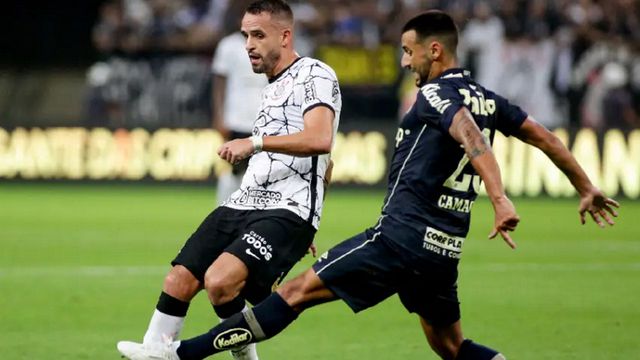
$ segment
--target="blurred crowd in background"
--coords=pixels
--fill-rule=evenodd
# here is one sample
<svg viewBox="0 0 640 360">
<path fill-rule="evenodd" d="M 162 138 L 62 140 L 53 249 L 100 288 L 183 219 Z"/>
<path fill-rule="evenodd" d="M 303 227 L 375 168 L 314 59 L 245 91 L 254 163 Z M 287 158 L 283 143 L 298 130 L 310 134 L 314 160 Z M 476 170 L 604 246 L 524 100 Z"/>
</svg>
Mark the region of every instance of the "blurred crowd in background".
<svg viewBox="0 0 640 360">
<path fill-rule="evenodd" d="M 453 15 L 460 27 L 461 34 L 459 52 L 461 62 L 480 83 L 511 99 L 549 127 L 591 127 L 599 130 L 614 127 L 628 130 L 640 127 L 640 0 L 631 0 L 311 0 L 307 1 L 290 1 L 296 20 L 296 47 L 300 55 L 317 56 L 337 69 L 345 99 L 344 122 L 354 117 L 395 121 L 412 100 L 416 90 L 404 71 L 398 71 L 391 81 L 379 82 L 372 73 L 370 82 L 350 82 L 348 74 L 341 77 L 341 72 L 357 70 L 330 63 L 331 58 L 324 58 L 334 49 L 362 51 L 375 65 L 376 49 L 391 48 L 396 62 L 390 66 L 399 67 L 400 50 L 398 44 L 401 27 L 407 19 L 426 9 L 443 9 Z M 101 2 L 91 41 L 100 57 L 88 70 L 82 117 L 84 125 L 131 128 L 140 126 L 152 129 L 163 127 L 211 127 L 211 82 L 210 63 L 217 43 L 224 35 L 237 31 L 247 1 L 215 0 L 108 0 Z M 383 100 L 386 111 L 365 106 L 370 99 Z"/>
</svg>

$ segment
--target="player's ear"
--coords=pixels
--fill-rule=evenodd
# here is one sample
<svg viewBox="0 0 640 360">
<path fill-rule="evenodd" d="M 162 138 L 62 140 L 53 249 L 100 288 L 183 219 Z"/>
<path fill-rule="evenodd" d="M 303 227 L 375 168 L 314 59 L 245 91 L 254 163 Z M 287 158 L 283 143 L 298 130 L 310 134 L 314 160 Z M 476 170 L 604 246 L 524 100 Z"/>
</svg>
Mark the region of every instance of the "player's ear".
<svg viewBox="0 0 640 360">
<path fill-rule="evenodd" d="M 281 45 L 284 48 L 293 41 L 292 37 L 292 33 L 291 29 L 287 28 L 285 28 L 282 32 L 281 38 L 282 36 Z"/>
<path fill-rule="evenodd" d="M 443 47 L 441 43 L 437 41 L 431 41 L 429 45 L 428 52 L 432 60 L 438 59 L 442 54 L 443 50 Z"/>
</svg>

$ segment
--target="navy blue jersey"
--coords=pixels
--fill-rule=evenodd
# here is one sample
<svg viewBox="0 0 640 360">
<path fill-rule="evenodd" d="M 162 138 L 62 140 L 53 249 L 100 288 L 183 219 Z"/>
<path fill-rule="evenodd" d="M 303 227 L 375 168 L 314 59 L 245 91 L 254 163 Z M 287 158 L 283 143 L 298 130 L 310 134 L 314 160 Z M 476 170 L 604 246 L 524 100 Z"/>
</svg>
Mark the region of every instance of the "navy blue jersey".
<svg viewBox="0 0 640 360">
<path fill-rule="evenodd" d="M 450 69 L 422 86 L 412 107 L 404 117 L 396 135 L 395 150 L 389 172 L 388 191 L 382 211 L 384 222 L 390 220 L 393 224 L 424 233 L 425 226 L 434 228 L 456 237 L 466 237 L 470 222 L 470 212 L 480 186 L 480 179 L 470 163 L 461 144 L 451 137 L 448 130 L 457 111 L 463 106 L 469 110 L 484 136 L 491 140 L 496 129 L 508 137 L 519 128 L 528 115 L 502 97 L 484 88 L 473 80 L 467 71 L 460 69 Z"/>
</svg>

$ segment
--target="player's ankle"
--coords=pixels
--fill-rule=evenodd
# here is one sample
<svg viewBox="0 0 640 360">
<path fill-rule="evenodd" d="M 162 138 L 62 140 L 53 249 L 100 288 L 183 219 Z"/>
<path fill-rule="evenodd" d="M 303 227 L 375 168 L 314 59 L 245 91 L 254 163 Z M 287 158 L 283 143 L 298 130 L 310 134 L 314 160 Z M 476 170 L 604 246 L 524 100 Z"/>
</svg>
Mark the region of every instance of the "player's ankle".
<svg viewBox="0 0 640 360">
<path fill-rule="evenodd" d="M 469 339 L 465 339 L 461 345 L 455 360 L 505 360 L 505 357 L 500 354 L 496 351 L 480 344 L 475 343 Z"/>
</svg>

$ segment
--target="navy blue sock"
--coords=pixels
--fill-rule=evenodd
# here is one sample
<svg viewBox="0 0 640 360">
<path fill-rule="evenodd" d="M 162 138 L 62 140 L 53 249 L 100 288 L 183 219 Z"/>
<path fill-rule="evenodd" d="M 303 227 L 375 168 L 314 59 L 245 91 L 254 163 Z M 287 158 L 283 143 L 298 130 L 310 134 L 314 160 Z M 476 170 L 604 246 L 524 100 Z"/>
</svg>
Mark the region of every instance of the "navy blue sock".
<svg viewBox="0 0 640 360">
<path fill-rule="evenodd" d="M 237 296 L 237 297 L 230 301 L 224 304 L 220 305 L 213 305 L 213 309 L 221 320 L 225 320 L 235 314 L 240 312 L 244 309 L 245 305 L 245 300 L 241 296 Z"/>
<path fill-rule="evenodd" d="M 206 333 L 194 338 L 182 341 L 176 352 L 181 360 L 200 360 L 216 353 L 232 349 L 237 347 L 271 338 L 283 330 L 297 318 L 298 314 L 282 298 L 279 294 L 273 293 L 257 306 L 242 313 L 237 313 Z"/>
<path fill-rule="evenodd" d="M 479 344 L 474 343 L 469 338 L 463 341 L 455 360 L 492 360 L 499 353 L 494 350 Z"/>
</svg>

